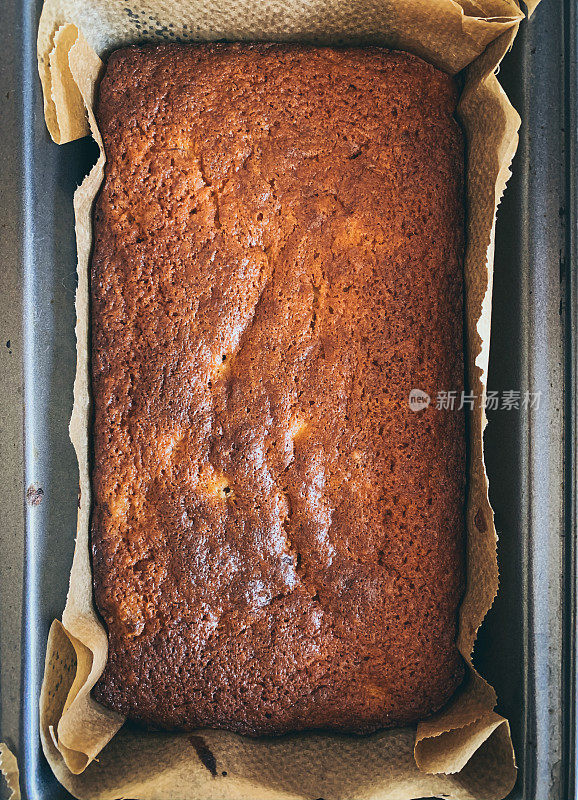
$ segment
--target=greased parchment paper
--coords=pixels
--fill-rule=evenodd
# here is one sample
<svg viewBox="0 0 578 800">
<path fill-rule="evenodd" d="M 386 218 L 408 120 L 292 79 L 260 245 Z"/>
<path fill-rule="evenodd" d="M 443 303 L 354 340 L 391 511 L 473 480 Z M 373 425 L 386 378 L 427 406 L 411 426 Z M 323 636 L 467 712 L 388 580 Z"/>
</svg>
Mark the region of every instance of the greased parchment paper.
<svg viewBox="0 0 578 800">
<path fill-rule="evenodd" d="M 90 486 L 88 452 L 90 413 L 88 361 L 89 307 L 88 269 L 91 244 L 91 208 L 103 176 L 104 155 L 92 108 L 103 55 L 120 45 L 149 40 L 267 40 L 372 43 L 409 50 L 453 73 L 463 71 L 465 80 L 459 110 L 468 141 L 467 179 L 468 239 L 465 267 L 468 378 L 470 390 L 480 399 L 485 391 L 489 350 L 495 215 L 517 144 L 518 117 L 497 81 L 494 71 L 514 38 L 522 15 L 512 0 L 222 0 L 45 0 L 39 28 L 38 57 L 47 125 L 54 140 L 61 144 L 91 132 L 102 149 L 98 161 L 74 197 L 78 254 L 77 326 L 77 368 L 70 433 L 78 457 L 81 489 L 76 544 L 68 597 L 61 624 L 55 620 L 50 632 L 40 705 L 41 735 L 45 754 L 58 779 L 78 798 L 109 800 L 121 797 L 136 800 L 287 800 L 322 797 L 326 800 L 409 800 L 433 795 L 462 800 L 497 800 L 509 793 L 516 776 L 508 723 L 494 712 L 495 691 L 471 668 L 462 688 L 443 711 L 415 727 L 383 731 L 366 737 L 314 733 L 255 740 L 220 731 L 202 731 L 196 735 L 144 732 L 123 724 L 124 719 L 94 703 L 89 694 L 107 660 L 107 637 L 93 606 L 89 543 Z M 467 538 L 467 587 L 460 614 L 459 648 L 469 664 L 477 629 L 495 598 L 498 582 L 495 527 L 488 500 L 482 436 L 486 421 L 481 400 L 471 414 Z"/>
</svg>

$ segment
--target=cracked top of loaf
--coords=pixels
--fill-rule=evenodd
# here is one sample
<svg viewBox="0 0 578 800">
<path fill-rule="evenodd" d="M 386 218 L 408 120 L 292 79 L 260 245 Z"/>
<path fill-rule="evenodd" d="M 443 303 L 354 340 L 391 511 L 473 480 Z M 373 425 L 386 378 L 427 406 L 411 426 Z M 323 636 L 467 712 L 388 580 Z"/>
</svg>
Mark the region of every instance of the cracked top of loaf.
<svg viewBox="0 0 578 800">
<path fill-rule="evenodd" d="M 187 729 L 205 726 L 253 734 L 273 734 L 310 728 L 365 732 L 422 718 L 442 706 L 462 679 L 463 666 L 455 644 L 457 611 L 463 587 L 465 453 L 463 412 L 428 407 L 416 413 L 407 403 L 412 387 L 430 393 L 463 389 L 462 263 L 463 243 L 463 136 L 454 116 L 457 93 L 452 79 L 413 55 L 376 48 L 338 49 L 283 45 L 212 44 L 133 47 L 112 53 L 100 89 L 97 116 L 106 152 L 105 179 L 96 204 L 91 282 L 94 449 L 92 541 L 95 598 L 109 634 L 109 662 L 93 693 L 101 703 L 150 726 Z"/>
</svg>

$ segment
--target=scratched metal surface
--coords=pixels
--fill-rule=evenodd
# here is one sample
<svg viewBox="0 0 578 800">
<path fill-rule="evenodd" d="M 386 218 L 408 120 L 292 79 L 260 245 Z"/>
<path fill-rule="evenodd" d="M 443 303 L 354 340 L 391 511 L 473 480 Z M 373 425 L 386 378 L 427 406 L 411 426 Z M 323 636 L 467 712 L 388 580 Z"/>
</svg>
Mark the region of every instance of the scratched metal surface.
<svg viewBox="0 0 578 800">
<path fill-rule="evenodd" d="M 510 719 L 521 773 L 511 797 L 520 800 L 567 800 L 575 795 L 575 650 L 576 392 L 576 189 L 575 185 L 577 32 L 574 0 L 544 0 L 501 66 L 501 80 L 524 120 L 512 177 L 498 217 L 489 389 L 541 392 L 539 408 L 526 412 L 490 411 L 486 442 L 488 468 L 500 542 L 501 592 L 481 631 L 476 648 L 476 664 L 498 689 L 500 711 Z M 24 800 L 61 800 L 69 796 L 56 782 L 42 756 L 38 735 L 37 704 L 48 626 L 64 606 L 75 533 L 77 470 L 67 432 L 75 364 L 74 322 L 75 254 L 71 196 L 95 157 L 94 145 L 87 140 L 59 147 L 51 142 L 44 127 L 34 48 L 40 0 L 5 5 L 1 35 L 0 196 L 0 353 L 2 384 L 0 392 L 0 734 L 19 754 Z"/>
</svg>

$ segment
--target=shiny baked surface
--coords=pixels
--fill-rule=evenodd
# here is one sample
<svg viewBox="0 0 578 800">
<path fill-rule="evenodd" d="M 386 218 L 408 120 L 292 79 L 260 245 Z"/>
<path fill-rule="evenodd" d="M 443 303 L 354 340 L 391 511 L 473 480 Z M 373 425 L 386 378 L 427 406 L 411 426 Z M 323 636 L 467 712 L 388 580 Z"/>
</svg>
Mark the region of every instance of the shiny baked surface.
<svg viewBox="0 0 578 800">
<path fill-rule="evenodd" d="M 95 599 L 109 633 L 109 660 L 93 695 L 103 704 L 150 725 L 170 728 L 221 727 L 252 735 L 319 727 L 363 732 L 420 719 L 442 706 L 462 679 L 463 667 L 454 643 L 463 579 L 465 449 L 463 412 L 436 409 L 413 412 L 407 403 L 411 388 L 436 392 L 463 389 L 462 292 L 463 210 L 463 140 L 454 116 L 457 94 L 452 80 L 413 55 L 376 49 L 339 50 L 273 45 L 167 45 L 120 50 L 111 56 L 102 82 L 97 115 L 107 154 L 106 178 L 95 208 L 92 271 L 92 369 L 94 412 L 94 498 L 92 532 Z"/>
</svg>

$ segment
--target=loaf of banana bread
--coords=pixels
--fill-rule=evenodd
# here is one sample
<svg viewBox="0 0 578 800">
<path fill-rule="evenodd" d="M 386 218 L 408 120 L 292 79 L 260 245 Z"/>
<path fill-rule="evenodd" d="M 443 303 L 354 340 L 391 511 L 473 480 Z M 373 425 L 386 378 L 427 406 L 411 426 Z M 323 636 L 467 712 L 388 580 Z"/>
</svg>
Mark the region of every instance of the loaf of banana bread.
<svg viewBox="0 0 578 800">
<path fill-rule="evenodd" d="M 350 49 L 270 44 L 133 46 L 111 54 L 101 84 L 96 114 L 106 150 L 105 179 L 95 206 L 91 284 L 94 447 L 92 539 L 95 600 L 109 634 L 108 663 L 93 693 L 98 702 L 148 726 L 177 729 L 213 727 L 254 735 L 320 728 L 362 733 L 423 718 L 443 706 L 463 678 L 463 665 L 455 643 L 459 602 L 464 586 L 465 412 L 437 406 L 437 392 L 463 391 L 463 135 L 454 115 L 457 96 L 454 80 L 413 55 L 376 48 Z M 407 402 L 412 388 L 424 393 L 421 405 Z"/>
</svg>

